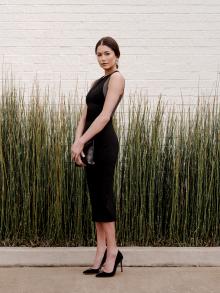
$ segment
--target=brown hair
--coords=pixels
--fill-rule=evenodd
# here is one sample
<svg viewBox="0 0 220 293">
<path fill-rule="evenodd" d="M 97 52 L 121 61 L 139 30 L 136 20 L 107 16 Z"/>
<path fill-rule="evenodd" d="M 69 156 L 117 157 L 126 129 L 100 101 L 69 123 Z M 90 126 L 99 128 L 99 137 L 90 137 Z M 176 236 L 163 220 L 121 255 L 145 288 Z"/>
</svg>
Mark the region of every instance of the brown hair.
<svg viewBox="0 0 220 293">
<path fill-rule="evenodd" d="M 121 57 L 120 56 L 120 52 L 119 47 L 117 43 L 112 37 L 108 36 L 101 38 L 97 43 L 95 47 L 95 52 L 97 55 L 97 49 L 99 45 L 105 45 L 111 48 L 114 52 L 117 58 Z M 115 66 L 118 68 L 118 65 Z"/>
</svg>

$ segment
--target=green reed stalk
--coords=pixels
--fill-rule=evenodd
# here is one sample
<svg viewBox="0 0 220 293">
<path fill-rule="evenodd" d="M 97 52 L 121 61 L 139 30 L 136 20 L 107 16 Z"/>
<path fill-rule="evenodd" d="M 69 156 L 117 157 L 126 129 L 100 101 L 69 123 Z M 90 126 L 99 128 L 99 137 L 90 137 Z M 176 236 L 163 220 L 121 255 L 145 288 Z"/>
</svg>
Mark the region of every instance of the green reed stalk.
<svg viewBox="0 0 220 293">
<path fill-rule="evenodd" d="M 220 110 L 217 98 L 212 103 L 198 102 L 194 112 L 189 108 L 178 113 L 173 109 L 167 110 L 161 99 L 152 107 L 145 98 L 139 100 L 135 95 L 130 98 L 127 106 L 122 100 L 113 120 L 120 146 L 119 157 L 115 168 L 114 189 L 116 198 L 117 214 L 116 226 L 118 245 L 141 245 L 190 246 L 219 245 L 220 238 Z M 78 109 L 78 98 L 70 95 L 68 99 L 62 94 L 56 107 L 49 102 L 50 93 L 49 89 L 42 94 L 38 84 L 33 86 L 29 105 L 24 103 L 24 91 L 14 85 L 13 81 L 3 80 L 0 108 L 0 238 L 2 245 L 67 245 L 96 245 L 95 225 L 91 220 L 91 205 L 85 175 L 83 168 L 77 168 L 71 160 L 70 148 L 74 138 L 74 134 L 82 108 Z"/>
</svg>

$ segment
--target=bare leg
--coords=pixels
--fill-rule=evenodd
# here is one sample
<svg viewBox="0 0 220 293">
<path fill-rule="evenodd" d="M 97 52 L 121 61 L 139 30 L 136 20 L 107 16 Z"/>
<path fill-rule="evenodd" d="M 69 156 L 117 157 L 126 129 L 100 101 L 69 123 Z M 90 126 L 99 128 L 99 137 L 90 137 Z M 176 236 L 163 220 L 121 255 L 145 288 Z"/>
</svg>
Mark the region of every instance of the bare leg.
<svg viewBox="0 0 220 293">
<path fill-rule="evenodd" d="M 96 254 L 92 268 L 95 269 L 99 268 L 100 265 L 106 248 L 106 237 L 105 232 L 103 227 L 102 222 L 95 222 L 96 226 L 97 245 L 97 247 Z"/>
<path fill-rule="evenodd" d="M 115 233 L 115 222 L 102 222 L 102 223 L 106 237 L 107 243 L 107 257 L 105 262 L 103 271 L 106 272 L 110 272 L 113 270 L 115 261 L 117 254 L 118 250 L 116 242 Z"/>
</svg>

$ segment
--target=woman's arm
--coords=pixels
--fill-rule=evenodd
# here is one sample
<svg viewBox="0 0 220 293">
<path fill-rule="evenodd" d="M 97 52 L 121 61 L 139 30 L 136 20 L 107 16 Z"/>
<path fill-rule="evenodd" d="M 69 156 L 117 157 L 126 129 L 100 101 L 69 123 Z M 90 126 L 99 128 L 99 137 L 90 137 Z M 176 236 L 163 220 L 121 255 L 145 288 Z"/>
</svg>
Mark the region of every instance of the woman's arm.
<svg viewBox="0 0 220 293">
<path fill-rule="evenodd" d="M 85 124 L 87 112 L 87 104 L 86 104 L 83 109 L 82 114 L 77 127 L 75 134 L 75 141 L 79 139 L 81 136 L 82 135 Z"/>
<path fill-rule="evenodd" d="M 88 141 L 95 135 L 103 129 L 110 119 L 118 104 L 118 102 L 120 98 L 124 91 L 125 84 L 125 80 L 124 79 L 120 73 L 115 73 L 115 74 L 111 76 L 108 87 L 108 91 L 105 100 L 104 105 L 102 111 L 96 118 L 85 132 L 79 139 L 79 141 L 83 144 L 84 144 Z"/>
</svg>

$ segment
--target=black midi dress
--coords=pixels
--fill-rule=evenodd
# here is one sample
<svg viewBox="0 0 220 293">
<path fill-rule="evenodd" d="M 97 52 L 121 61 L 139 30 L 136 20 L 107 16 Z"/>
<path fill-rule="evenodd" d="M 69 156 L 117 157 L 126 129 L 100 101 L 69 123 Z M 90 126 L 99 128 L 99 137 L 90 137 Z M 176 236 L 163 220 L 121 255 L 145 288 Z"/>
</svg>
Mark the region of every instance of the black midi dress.
<svg viewBox="0 0 220 293">
<path fill-rule="evenodd" d="M 109 222 L 116 221 L 116 202 L 113 189 L 115 165 L 117 161 L 119 150 L 119 142 L 116 133 L 112 124 L 112 116 L 123 94 L 119 98 L 118 102 L 114 109 L 110 119 L 103 129 L 95 135 L 92 139 L 94 139 L 94 157 L 95 165 L 86 165 L 85 171 L 92 209 L 92 221 L 99 222 Z M 83 133 L 87 130 L 92 123 L 101 112 L 105 101 L 105 94 L 103 90 L 103 87 L 105 83 L 115 71 L 110 74 L 104 76 L 97 80 L 89 91 L 86 96 L 87 112 L 84 130 Z"/>
</svg>

